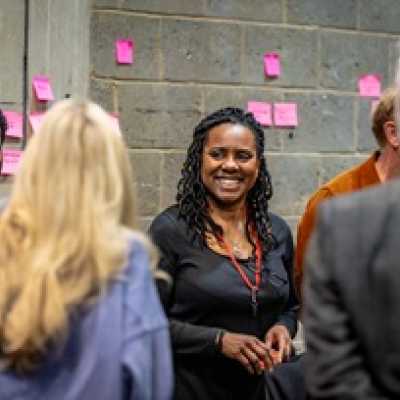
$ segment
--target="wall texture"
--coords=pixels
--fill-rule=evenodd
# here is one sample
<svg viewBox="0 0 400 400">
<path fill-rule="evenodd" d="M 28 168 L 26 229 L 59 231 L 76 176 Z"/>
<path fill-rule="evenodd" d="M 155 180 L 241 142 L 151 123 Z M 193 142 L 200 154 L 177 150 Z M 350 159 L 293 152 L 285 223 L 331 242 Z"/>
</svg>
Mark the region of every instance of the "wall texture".
<svg viewBox="0 0 400 400">
<path fill-rule="evenodd" d="M 2 55 L 0 59 L 0 108 L 7 110 L 23 111 L 23 102 L 26 98 L 28 112 L 32 110 L 45 109 L 51 104 L 41 105 L 32 100 L 31 79 L 33 75 L 44 74 L 50 77 L 56 100 L 64 98 L 67 93 L 73 96 L 85 97 L 87 93 L 89 80 L 89 35 L 91 0 L 23 0 L 0 0 L 0 36 L 2 40 Z M 28 85 L 26 93 L 23 86 L 25 28 L 27 28 L 27 73 Z M 12 181 L 11 177 L 0 177 L 0 197 L 7 195 L 10 190 Z M 7 140 L 6 147 L 22 147 L 22 140 Z M 27 5 L 30 7 L 25 14 Z"/>
<path fill-rule="evenodd" d="M 23 95 L 23 80 L 22 76 L 23 66 L 24 40 L 24 24 L 25 6 L 23 0 L 10 1 L 4 0 L 0 0 L 0 36 L 2 39 L 2 45 L 0 61 L 0 108 L 15 111 L 22 111 Z M 11 179 L 4 177 L 0 177 L 0 197 L 6 196 L 10 189 L 11 183 Z M 11 145 L 18 145 L 18 143 L 11 143 Z"/>
<path fill-rule="evenodd" d="M 120 112 L 122 130 L 126 136 L 137 177 L 139 208 L 144 226 L 162 209 L 173 201 L 182 162 L 195 124 L 207 113 L 223 106 L 246 106 L 248 100 L 273 101 L 285 100 L 298 102 L 300 123 L 296 131 L 270 128 L 265 129 L 268 163 L 272 175 L 275 193 L 271 205 L 272 210 L 282 215 L 294 226 L 310 193 L 319 185 L 343 169 L 361 161 L 375 146 L 369 126 L 370 100 L 360 99 L 357 93 L 357 79 L 362 74 L 375 72 L 382 74 L 385 86 L 393 79 L 397 54 L 396 45 L 400 28 L 396 17 L 400 12 L 400 2 L 393 0 L 374 2 L 366 0 L 102 0 L 96 0 L 92 8 L 90 49 L 91 57 L 90 92 L 92 98 L 105 106 L 108 110 Z M 136 44 L 136 58 L 133 66 L 117 66 L 113 56 L 114 40 L 118 37 L 133 37 Z M 279 79 L 269 81 L 264 77 L 262 58 L 265 51 L 278 51 L 281 55 L 283 73 Z"/>
<path fill-rule="evenodd" d="M 361 74 L 375 72 L 382 74 L 385 86 L 393 79 L 398 50 L 396 45 L 400 30 L 397 18 L 400 12 L 400 3 L 395 0 L 372 1 L 367 0 L 109 0 L 30 0 L 29 21 L 28 77 L 40 72 L 51 76 L 56 98 L 61 99 L 67 94 L 85 96 L 88 86 L 90 96 L 110 111 L 119 111 L 122 128 L 127 141 L 135 170 L 143 227 L 157 213 L 174 200 L 175 188 L 184 155 L 195 124 L 207 113 L 223 106 L 246 106 L 248 100 L 275 101 L 298 101 L 300 124 L 296 130 L 266 128 L 267 158 L 275 189 L 271 208 L 285 217 L 294 227 L 308 196 L 317 186 L 341 170 L 360 161 L 375 147 L 369 127 L 370 101 L 358 98 L 357 79 Z M 25 0 L 0 0 L 0 27 L 3 49 L 0 64 L 0 108 L 21 110 L 23 101 L 22 80 Z M 114 60 L 114 39 L 125 36 L 133 37 L 136 44 L 136 59 L 133 66 L 117 66 Z M 275 50 L 281 54 L 283 72 L 279 79 L 267 80 L 263 75 L 262 54 Z M 0 195 L 10 189 L 9 181 L 0 183 Z"/>
</svg>

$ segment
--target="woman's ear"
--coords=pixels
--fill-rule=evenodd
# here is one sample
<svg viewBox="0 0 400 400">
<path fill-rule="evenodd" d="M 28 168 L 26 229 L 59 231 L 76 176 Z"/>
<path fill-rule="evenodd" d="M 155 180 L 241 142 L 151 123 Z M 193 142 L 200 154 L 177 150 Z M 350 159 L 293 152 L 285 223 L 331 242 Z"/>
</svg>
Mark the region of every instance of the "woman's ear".
<svg viewBox="0 0 400 400">
<path fill-rule="evenodd" d="M 400 140 L 397 133 L 396 125 L 394 121 L 388 121 L 384 123 L 383 127 L 385 135 L 386 140 L 389 145 L 397 150 L 400 146 Z"/>
</svg>

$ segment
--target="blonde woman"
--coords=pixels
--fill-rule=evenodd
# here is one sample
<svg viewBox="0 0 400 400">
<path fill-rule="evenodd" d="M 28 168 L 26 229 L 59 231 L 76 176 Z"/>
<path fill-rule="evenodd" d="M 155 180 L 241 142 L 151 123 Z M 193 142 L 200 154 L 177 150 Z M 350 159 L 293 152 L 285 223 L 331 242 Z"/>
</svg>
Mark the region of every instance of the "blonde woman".
<svg viewBox="0 0 400 400">
<path fill-rule="evenodd" d="M 170 399 L 172 376 L 167 323 L 154 288 L 149 267 L 149 259 L 144 240 L 134 233 L 134 201 L 131 172 L 127 152 L 108 115 L 98 106 L 92 103 L 67 100 L 54 106 L 47 114 L 39 132 L 32 138 L 25 152 L 8 205 L 0 217 L 0 399 L 97 399 Z"/>
</svg>

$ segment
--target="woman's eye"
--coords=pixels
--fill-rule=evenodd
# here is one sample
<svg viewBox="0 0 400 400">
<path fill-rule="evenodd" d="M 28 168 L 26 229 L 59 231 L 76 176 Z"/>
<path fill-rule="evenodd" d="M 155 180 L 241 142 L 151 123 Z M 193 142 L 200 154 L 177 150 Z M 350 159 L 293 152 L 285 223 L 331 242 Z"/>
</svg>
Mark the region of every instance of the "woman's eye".
<svg viewBox="0 0 400 400">
<path fill-rule="evenodd" d="M 253 156 L 253 154 L 249 152 L 242 151 L 237 154 L 237 159 L 242 160 L 250 160 Z"/>
<path fill-rule="evenodd" d="M 209 153 L 209 154 L 212 158 L 217 159 L 223 158 L 224 154 L 223 155 L 223 151 L 219 150 L 211 150 Z"/>
</svg>

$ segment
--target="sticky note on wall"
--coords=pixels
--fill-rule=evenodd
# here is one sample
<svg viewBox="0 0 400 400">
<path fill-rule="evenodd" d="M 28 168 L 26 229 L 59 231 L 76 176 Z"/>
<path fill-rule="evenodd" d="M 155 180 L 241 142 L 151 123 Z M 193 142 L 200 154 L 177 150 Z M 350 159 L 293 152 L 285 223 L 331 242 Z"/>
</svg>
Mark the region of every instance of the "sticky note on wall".
<svg viewBox="0 0 400 400">
<path fill-rule="evenodd" d="M 264 58 L 264 72 L 267 77 L 279 77 L 281 73 L 281 69 L 280 56 L 278 53 L 274 52 L 268 52 L 270 53 L 265 53 Z"/>
<path fill-rule="evenodd" d="M 381 78 L 379 74 L 368 74 L 360 76 L 358 83 L 359 91 L 359 95 L 363 97 L 380 97 L 381 93 Z"/>
<path fill-rule="evenodd" d="M 1 174 L 4 175 L 14 175 L 16 172 L 21 159 L 22 153 L 22 151 L 18 149 L 3 149 L 2 152 L 2 163 Z"/>
<path fill-rule="evenodd" d="M 275 126 L 280 127 L 294 127 L 298 126 L 298 120 L 297 103 L 274 103 L 274 122 Z"/>
<path fill-rule="evenodd" d="M 272 124 L 272 107 L 270 103 L 261 102 L 257 101 L 249 101 L 247 105 L 247 110 L 253 114 L 255 119 L 262 125 L 265 126 L 271 126 Z"/>
<path fill-rule="evenodd" d="M 23 118 L 21 113 L 13 111 L 4 111 L 4 114 L 6 118 L 8 127 L 6 132 L 6 136 L 11 137 L 18 138 L 22 138 L 23 136 Z"/>
<path fill-rule="evenodd" d="M 50 81 L 48 77 L 43 75 L 37 75 L 33 77 L 32 83 L 34 91 L 36 98 L 40 101 L 50 101 L 54 100 L 54 97 Z"/>
<path fill-rule="evenodd" d="M 132 39 L 128 38 L 125 39 L 121 38 L 116 40 L 115 45 L 115 52 L 116 60 L 118 64 L 132 64 L 134 59 L 134 43 Z"/>
</svg>

